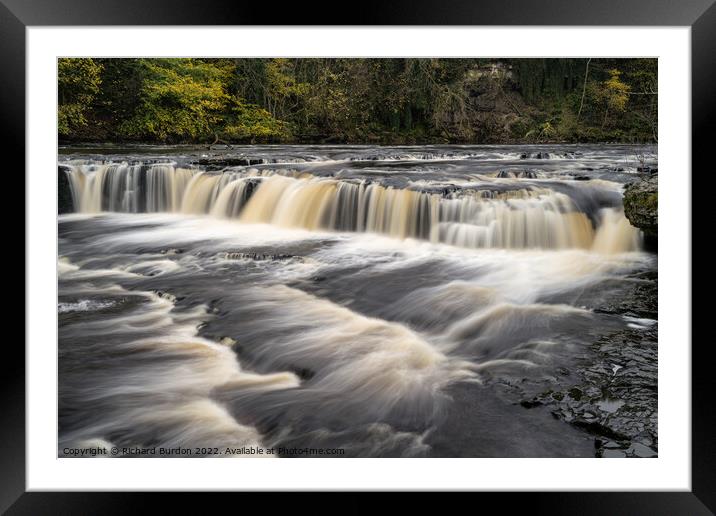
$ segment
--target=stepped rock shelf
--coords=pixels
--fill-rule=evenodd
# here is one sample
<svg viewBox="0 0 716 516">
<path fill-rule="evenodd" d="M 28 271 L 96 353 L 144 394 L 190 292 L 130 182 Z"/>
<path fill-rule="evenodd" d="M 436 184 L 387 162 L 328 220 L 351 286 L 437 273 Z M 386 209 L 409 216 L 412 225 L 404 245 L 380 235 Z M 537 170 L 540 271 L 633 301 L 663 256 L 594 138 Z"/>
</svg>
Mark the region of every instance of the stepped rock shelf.
<svg viewBox="0 0 716 516">
<path fill-rule="evenodd" d="M 247 450 L 276 450 L 280 457 L 295 457 L 294 449 L 342 450 L 339 456 L 456 457 L 649 457 L 658 455 L 657 398 L 657 257 L 648 243 L 653 231 L 648 205 L 657 180 L 643 173 L 658 166 L 655 147 L 619 145 L 416 146 L 412 147 L 281 145 L 206 149 L 199 146 L 101 146 L 61 147 L 58 166 L 59 301 L 59 452 L 76 446 L 117 447 L 131 450 L 216 449 L 240 456 Z"/>
</svg>

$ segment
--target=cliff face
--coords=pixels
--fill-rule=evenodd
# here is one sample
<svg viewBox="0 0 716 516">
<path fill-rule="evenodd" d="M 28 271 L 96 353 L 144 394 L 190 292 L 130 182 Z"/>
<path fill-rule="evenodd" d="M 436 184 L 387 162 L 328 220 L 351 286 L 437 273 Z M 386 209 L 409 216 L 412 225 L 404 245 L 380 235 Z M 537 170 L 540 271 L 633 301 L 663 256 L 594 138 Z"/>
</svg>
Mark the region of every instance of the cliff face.
<svg viewBox="0 0 716 516">
<path fill-rule="evenodd" d="M 652 175 L 643 177 L 625 186 L 624 197 L 623 199 L 625 215 L 633 226 L 640 228 L 644 233 L 646 237 L 655 240 L 658 234 L 658 175 Z"/>
<path fill-rule="evenodd" d="M 482 73 L 474 72 L 465 83 L 465 88 L 468 93 L 467 102 L 467 118 L 466 123 L 469 127 L 469 131 L 465 134 L 466 140 L 484 143 L 504 143 L 522 140 L 529 127 L 534 124 L 533 118 L 540 113 L 536 108 L 525 103 L 523 98 L 517 90 L 517 84 L 513 81 L 514 77 L 511 71 L 499 68 Z M 460 134 L 459 128 L 454 128 L 454 134 Z"/>
</svg>

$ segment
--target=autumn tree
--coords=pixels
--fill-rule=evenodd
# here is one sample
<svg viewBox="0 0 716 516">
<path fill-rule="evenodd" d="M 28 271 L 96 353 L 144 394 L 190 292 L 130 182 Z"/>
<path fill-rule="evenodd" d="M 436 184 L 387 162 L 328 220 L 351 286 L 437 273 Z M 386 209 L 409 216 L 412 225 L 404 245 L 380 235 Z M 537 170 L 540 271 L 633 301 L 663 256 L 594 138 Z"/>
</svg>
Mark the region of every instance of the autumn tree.
<svg viewBox="0 0 716 516">
<path fill-rule="evenodd" d="M 622 113 L 626 110 L 627 103 L 629 99 L 630 86 L 624 83 L 619 77 L 623 74 L 617 69 L 613 68 L 608 71 L 610 77 L 602 83 L 601 96 L 602 101 L 605 107 L 602 128 L 606 125 L 610 113 L 614 115 Z"/>
<path fill-rule="evenodd" d="M 96 63 L 92 58 L 60 58 L 58 64 L 58 134 L 67 135 L 72 131 L 87 125 L 86 115 L 95 97 L 100 90 L 102 66 Z"/>
<path fill-rule="evenodd" d="M 99 59 L 62 59 L 58 61 L 58 133 L 68 140 L 175 142 L 305 142 L 406 143 L 451 142 L 456 143 L 534 141 L 546 142 L 655 141 L 657 137 L 657 59 L 587 58 L 446 59 L 440 58 L 392 58 L 370 59 L 328 58 Z"/>
</svg>

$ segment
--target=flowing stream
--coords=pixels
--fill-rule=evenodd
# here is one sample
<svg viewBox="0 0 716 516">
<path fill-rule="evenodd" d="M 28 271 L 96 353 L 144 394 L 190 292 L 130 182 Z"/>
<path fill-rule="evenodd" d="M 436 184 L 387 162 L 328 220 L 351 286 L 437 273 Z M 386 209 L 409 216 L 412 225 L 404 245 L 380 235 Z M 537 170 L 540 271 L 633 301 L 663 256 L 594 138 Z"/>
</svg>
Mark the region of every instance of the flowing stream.
<svg viewBox="0 0 716 516">
<path fill-rule="evenodd" d="M 334 146 L 253 146 L 222 148 L 136 146 L 61 148 L 58 167 L 73 203 L 59 218 L 59 455 L 71 455 L 76 447 L 121 448 L 126 456 L 148 450 L 193 449 L 191 455 L 247 456 L 257 449 L 278 451 L 265 456 L 329 456 L 507 457 L 516 456 L 654 456 L 657 450 L 656 403 L 656 255 L 644 249 L 641 233 L 622 215 L 622 185 L 635 178 L 639 166 L 656 166 L 656 148 L 623 146 L 432 146 L 408 147 Z"/>
</svg>

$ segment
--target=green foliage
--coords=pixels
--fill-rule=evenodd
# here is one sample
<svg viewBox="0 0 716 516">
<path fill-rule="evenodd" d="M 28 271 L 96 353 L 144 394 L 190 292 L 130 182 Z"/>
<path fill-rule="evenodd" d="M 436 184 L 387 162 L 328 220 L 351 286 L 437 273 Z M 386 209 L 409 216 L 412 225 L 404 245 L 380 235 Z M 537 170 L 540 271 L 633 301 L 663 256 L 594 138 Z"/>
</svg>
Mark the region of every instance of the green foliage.
<svg viewBox="0 0 716 516">
<path fill-rule="evenodd" d="M 96 63 L 93 59 L 71 58 L 60 58 L 58 64 L 58 133 L 62 135 L 68 135 L 71 131 L 88 124 L 85 116 L 95 96 L 100 91 L 102 66 Z"/>
<path fill-rule="evenodd" d="M 538 143 L 549 141 L 553 140 L 558 133 L 557 129 L 553 126 L 551 121 L 547 121 L 534 128 L 527 132 L 524 137 L 526 140 L 531 141 Z"/>
<path fill-rule="evenodd" d="M 622 82 L 620 79 L 621 72 L 617 69 L 608 70 L 609 77 L 600 84 L 595 95 L 604 106 L 604 116 L 602 124 L 603 129 L 607 123 L 609 114 L 622 114 L 626 109 L 629 98 L 630 86 Z M 621 136 L 621 131 L 617 129 L 617 137 Z"/>
<path fill-rule="evenodd" d="M 309 92 L 310 87 L 308 83 L 298 81 L 295 76 L 295 68 L 292 61 L 285 59 L 272 59 L 266 65 L 266 87 L 267 93 L 266 98 L 270 99 L 269 104 L 269 111 L 273 116 L 284 117 L 288 115 L 294 108 L 298 106 Z"/>
<path fill-rule="evenodd" d="M 229 98 L 225 88 L 227 77 L 225 71 L 220 68 L 191 59 L 163 59 L 149 60 L 142 60 L 145 78 L 139 96 L 139 102 L 133 117 L 121 125 L 120 131 L 124 134 L 141 138 L 161 140 L 199 140 L 204 139 L 215 133 L 222 122 Z"/>
<path fill-rule="evenodd" d="M 547 104 L 551 102 L 563 100 L 564 95 L 576 88 L 587 60 L 581 59 L 546 59 L 527 58 L 509 60 L 515 69 L 521 91 L 527 101 L 539 104 Z"/>
<path fill-rule="evenodd" d="M 253 105 L 244 104 L 237 101 L 233 107 L 231 117 L 226 117 L 228 121 L 219 134 L 223 140 L 244 142 L 242 141 L 259 142 L 280 141 L 289 138 L 290 134 L 287 124 L 272 117 L 268 111 Z"/>
<path fill-rule="evenodd" d="M 657 63 L 655 59 L 591 59 L 588 68 L 586 59 L 443 59 L 403 58 L 377 59 L 316 58 L 298 59 L 68 59 L 59 61 L 58 133 L 67 139 L 128 140 L 175 142 L 342 142 L 389 143 L 549 141 L 654 141 L 657 136 Z"/>
<path fill-rule="evenodd" d="M 617 112 L 621 112 L 625 111 L 627 102 L 629 98 L 629 92 L 631 88 L 620 80 L 621 72 L 617 69 L 609 69 L 609 78 L 603 84 L 603 95 L 605 102 L 610 110 Z"/>
<path fill-rule="evenodd" d="M 141 78 L 137 92 L 138 98 L 132 114 L 118 125 L 118 131 L 121 137 L 154 141 L 212 141 L 218 139 L 226 139 L 234 141 L 266 141 L 284 138 L 288 135 L 286 124 L 276 119 L 267 110 L 245 103 L 230 92 L 235 72 L 234 64 L 228 60 L 172 59 L 141 59 L 132 71 Z"/>
</svg>

